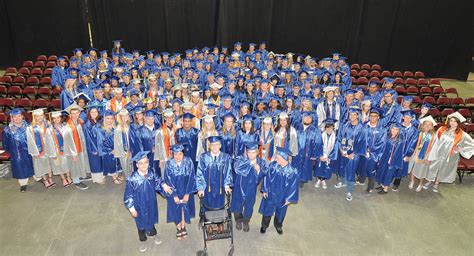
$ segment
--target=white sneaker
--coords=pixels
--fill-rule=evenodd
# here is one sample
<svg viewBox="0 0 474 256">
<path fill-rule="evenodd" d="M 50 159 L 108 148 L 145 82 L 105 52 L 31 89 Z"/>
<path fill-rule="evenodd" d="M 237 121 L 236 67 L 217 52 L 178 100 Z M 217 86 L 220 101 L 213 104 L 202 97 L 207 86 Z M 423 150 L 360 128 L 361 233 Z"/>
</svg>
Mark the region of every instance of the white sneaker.
<svg viewBox="0 0 474 256">
<path fill-rule="evenodd" d="M 139 251 L 142 252 L 142 253 L 147 251 L 147 248 L 146 241 L 140 241 L 139 244 Z"/>
<path fill-rule="evenodd" d="M 365 184 L 366 183 L 362 183 L 358 181 L 356 181 L 355 185 L 357 185 L 364 186 Z"/>
<path fill-rule="evenodd" d="M 431 182 L 427 182 L 427 184 L 426 182 L 424 186 L 423 184 L 423 189 L 427 190 L 429 188 L 431 184 Z"/>
<path fill-rule="evenodd" d="M 319 188 L 321 183 L 321 180 L 318 179 L 315 185 L 315 188 Z"/>
<path fill-rule="evenodd" d="M 352 201 L 353 198 L 351 193 L 347 193 L 346 198 L 347 201 Z"/>
<path fill-rule="evenodd" d="M 327 189 L 327 185 L 325 181 L 323 179 L 322 183 L 322 187 L 323 189 Z"/>
<path fill-rule="evenodd" d="M 155 244 L 158 245 L 162 244 L 162 241 L 158 235 L 155 235 L 153 238 Z"/>
<path fill-rule="evenodd" d="M 341 182 L 339 182 L 335 185 L 333 186 L 336 188 L 341 188 L 346 186 L 347 185 Z"/>
</svg>

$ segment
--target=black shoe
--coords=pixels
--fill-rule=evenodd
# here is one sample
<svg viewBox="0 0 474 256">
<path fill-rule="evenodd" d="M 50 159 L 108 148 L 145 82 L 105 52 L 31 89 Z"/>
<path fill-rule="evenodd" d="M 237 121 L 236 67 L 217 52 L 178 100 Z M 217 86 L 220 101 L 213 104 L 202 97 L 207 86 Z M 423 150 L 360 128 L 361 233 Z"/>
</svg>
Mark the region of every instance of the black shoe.
<svg viewBox="0 0 474 256">
<path fill-rule="evenodd" d="M 367 189 L 366 192 L 366 194 L 370 194 L 374 191 L 371 189 Z"/>
<path fill-rule="evenodd" d="M 265 227 L 261 227 L 260 232 L 262 234 L 266 233 L 266 228 Z"/>
<path fill-rule="evenodd" d="M 86 177 L 82 178 L 82 177 L 78 179 L 81 181 L 88 181 L 92 180 L 92 179 L 91 175 L 87 175 Z"/>
<path fill-rule="evenodd" d="M 383 190 L 383 187 L 382 186 L 378 186 L 374 189 L 379 190 Z"/>
<path fill-rule="evenodd" d="M 283 234 L 283 230 L 282 227 L 275 227 L 278 234 L 281 235 Z"/>
<path fill-rule="evenodd" d="M 393 186 L 392 189 L 392 191 L 397 192 L 398 192 L 398 186 Z"/>
<path fill-rule="evenodd" d="M 381 190 L 377 193 L 380 194 L 387 194 L 388 192 L 384 190 Z"/>
<path fill-rule="evenodd" d="M 243 224 L 243 231 L 245 232 L 249 232 L 249 224 L 245 222 Z"/>
<path fill-rule="evenodd" d="M 89 189 L 88 188 L 88 186 L 81 182 L 77 183 L 75 183 L 73 184 L 77 187 L 76 188 L 83 190 Z"/>
<path fill-rule="evenodd" d="M 236 222 L 236 229 L 238 230 L 242 230 L 242 222 Z"/>
<path fill-rule="evenodd" d="M 20 187 L 20 192 L 22 192 L 22 193 L 26 192 L 27 188 L 27 185 L 24 185 Z"/>
</svg>

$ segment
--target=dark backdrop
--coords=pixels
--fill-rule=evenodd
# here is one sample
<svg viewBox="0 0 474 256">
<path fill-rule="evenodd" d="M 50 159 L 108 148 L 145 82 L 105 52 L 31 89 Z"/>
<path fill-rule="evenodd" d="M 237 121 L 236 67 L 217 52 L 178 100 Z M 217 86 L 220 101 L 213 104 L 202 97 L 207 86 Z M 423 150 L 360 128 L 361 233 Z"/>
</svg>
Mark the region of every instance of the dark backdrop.
<svg viewBox="0 0 474 256">
<path fill-rule="evenodd" d="M 470 0 L 308 0 L 115 0 L 72 0 L 64 1 L 0 0 L 0 28 L 3 34 L 0 43 L 0 66 L 12 65 L 40 54 L 69 54 L 74 47 L 89 48 L 87 22 L 90 21 L 94 47 L 102 49 L 111 49 L 113 39 L 123 39 L 126 50 L 138 49 L 143 50 L 154 49 L 159 51 L 180 52 L 188 48 L 221 45 L 232 46 L 233 42 L 240 41 L 244 43 L 268 41 L 270 49 L 281 52 L 291 52 L 307 54 L 318 57 L 326 56 L 335 51 L 339 52 L 349 57 L 351 63 L 377 63 L 387 70 L 423 70 L 428 76 L 466 79 L 473 54 L 473 25 L 474 1 Z"/>
</svg>

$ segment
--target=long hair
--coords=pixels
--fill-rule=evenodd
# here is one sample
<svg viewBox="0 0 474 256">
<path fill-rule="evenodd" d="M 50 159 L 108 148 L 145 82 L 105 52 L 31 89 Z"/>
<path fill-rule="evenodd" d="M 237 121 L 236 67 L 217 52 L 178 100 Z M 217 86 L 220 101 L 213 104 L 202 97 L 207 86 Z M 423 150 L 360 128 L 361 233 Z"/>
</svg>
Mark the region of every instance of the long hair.
<svg viewBox="0 0 474 256">
<path fill-rule="evenodd" d="M 102 118 L 100 114 L 98 114 L 96 120 L 92 119 L 91 114 L 90 116 L 90 111 L 88 111 L 87 116 L 87 120 L 91 122 L 91 123 L 95 125 L 96 124 L 101 122 Z"/>
<path fill-rule="evenodd" d="M 254 122 L 252 121 L 247 121 L 250 122 L 251 122 L 252 126 L 249 132 L 250 134 L 251 132 L 251 134 L 255 132 Z M 246 133 L 245 124 L 245 122 L 248 122 L 246 121 L 243 121 L 241 126 L 241 130 L 245 133 Z"/>
<path fill-rule="evenodd" d="M 225 137 L 229 132 L 230 134 L 230 136 L 234 137 L 236 136 L 236 132 L 234 123 L 233 121 L 233 125 L 232 125 L 230 130 L 228 132 L 225 126 L 225 118 L 224 120 L 224 124 L 222 126 L 222 132 Z"/>
<path fill-rule="evenodd" d="M 290 134 L 291 127 L 290 120 L 291 119 L 287 118 L 286 117 L 287 123 L 286 127 L 284 127 L 286 131 L 287 136 L 291 135 Z M 275 129 L 275 133 L 277 133 L 283 128 L 280 122 L 282 121 L 279 119 L 278 123 Z"/>
<path fill-rule="evenodd" d="M 125 123 L 123 120 L 122 115 L 124 114 L 118 114 L 117 117 L 118 115 L 117 122 L 117 129 L 119 129 L 121 131 L 127 130 L 129 128 L 131 120 L 130 121 L 130 117 Z M 126 114 L 127 116 L 128 114 L 128 110 Z"/>
<path fill-rule="evenodd" d="M 461 126 L 462 124 L 460 120 L 456 117 L 450 117 L 452 118 L 448 118 L 447 125 L 446 123 L 447 129 L 445 130 L 449 130 L 451 128 L 450 124 L 449 120 L 450 122 L 450 119 L 454 119 L 457 122 L 458 126 L 455 131 L 455 133 L 459 133 L 457 132 L 461 131 Z"/>
</svg>

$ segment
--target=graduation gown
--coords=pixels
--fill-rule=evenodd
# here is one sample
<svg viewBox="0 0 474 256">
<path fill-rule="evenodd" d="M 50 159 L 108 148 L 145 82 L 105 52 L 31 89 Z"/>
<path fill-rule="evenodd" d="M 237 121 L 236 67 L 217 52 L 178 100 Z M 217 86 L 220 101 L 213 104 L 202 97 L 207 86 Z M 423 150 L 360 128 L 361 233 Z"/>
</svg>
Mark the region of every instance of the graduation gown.
<svg viewBox="0 0 474 256">
<path fill-rule="evenodd" d="M 168 127 L 167 125 L 163 125 L 163 126 L 157 129 L 155 139 L 154 137 L 155 143 L 154 161 L 166 161 L 171 158 L 171 153 L 170 146 L 174 145 L 176 142 L 175 131 L 174 127 Z"/>
<path fill-rule="evenodd" d="M 275 149 L 274 147 L 274 152 L 276 152 L 276 147 L 281 147 L 289 149 L 291 152 L 293 157 L 297 155 L 298 153 L 298 138 L 297 133 L 295 128 L 291 126 L 289 130 L 290 130 L 289 135 L 287 134 L 285 129 L 280 129 L 277 133 L 276 131 L 274 139 L 274 143 Z"/>
<path fill-rule="evenodd" d="M 194 163 L 189 157 L 185 157 L 179 166 L 173 158 L 167 161 L 164 172 L 164 182 L 173 189 L 173 193 L 170 195 L 167 194 L 167 222 L 173 222 L 176 224 L 180 223 L 182 219 L 182 212 L 184 208 L 184 218 L 186 223 L 190 223 L 190 219 L 195 217 L 195 211 L 194 194 L 196 191 L 196 185 Z M 181 204 L 176 204 L 173 197 L 177 197 L 182 200 L 185 195 L 189 195 L 189 199 L 187 203 Z"/>
<path fill-rule="evenodd" d="M 260 171 L 258 173 L 250 162 L 250 160 L 245 156 L 240 156 L 235 159 L 234 168 L 235 176 L 232 197 L 231 206 L 230 211 L 238 213 L 242 213 L 245 219 L 252 217 L 253 209 L 256 199 L 256 195 L 257 187 L 260 182 L 263 178 L 267 172 L 267 163 L 260 158 L 255 159 L 257 163 L 260 167 Z"/>
<path fill-rule="evenodd" d="M 287 166 L 283 167 L 279 165 L 275 162 L 271 162 L 268 169 L 267 175 L 264 177 L 261 190 L 264 193 L 268 193 L 268 198 L 262 198 L 259 211 L 263 216 L 272 216 L 274 213 L 279 223 L 282 223 L 285 217 L 288 206 L 283 206 L 287 201 L 291 203 L 297 203 L 298 199 L 298 171 L 289 163 Z"/>
<path fill-rule="evenodd" d="M 56 175 L 63 174 L 69 171 L 66 157 L 64 154 L 64 140 L 63 135 L 65 124 L 60 124 L 58 128 L 53 125 L 50 126 L 47 133 L 51 140 L 53 145 L 53 150 L 50 155 L 50 164 L 53 174 Z"/>
<path fill-rule="evenodd" d="M 124 195 L 124 205 L 128 210 L 133 209 L 139 214 L 135 219 L 135 222 L 138 230 L 144 230 L 148 233 L 153 229 L 154 225 L 158 223 L 158 209 L 156 193 L 157 191 L 162 192 L 161 185 L 162 181 L 159 177 L 155 176 L 150 167 L 150 169 L 145 177 L 139 171 L 133 172 L 130 176 L 126 178 L 126 183 Z"/>
<path fill-rule="evenodd" d="M 391 138 L 388 138 L 385 143 L 383 152 L 379 163 L 380 165 L 378 170 L 376 174 L 376 181 L 380 184 L 388 187 L 391 183 L 396 171 L 403 168 L 404 144 L 404 139 L 402 133 L 399 138 L 395 140 Z"/>
<path fill-rule="evenodd" d="M 259 153 L 258 157 L 264 160 L 268 163 L 270 162 L 273 157 L 274 149 L 274 133 L 272 129 L 270 129 L 267 133 L 266 131 L 262 129 L 260 133 L 260 138 Z"/>
<path fill-rule="evenodd" d="M 409 171 L 412 172 L 415 177 L 419 179 L 426 178 L 429 170 L 429 164 L 425 162 L 428 158 L 429 154 L 433 147 L 434 143 L 436 143 L 437 137 L 434 133 L 428 133 L 420 132 L 418 137 L 416 146 L 415 151 L 412 156 L 409 163 Z"/>
<path fill-rule="evenodd" d="M 129 144 L 131 156 L 133 158 L 137 153 L 141 151 L 141 147 L 139 135 L 139 129 L 144 125 L 141 125 L 137 123 L 133 123 L 130 125 L 129 132 Z"/>
<path fill-rule="evenodd" d="M 224 135 L 222 131 L 222 136 L 221 145 L 222 143 L 221 151 L 228 154 L 233 159 L 237 158 L 236 157 L 235 151 L 236 147 L 236 142 L 237 132 L 236 135 L 232 136 L 230 132 Z"/>
<path fill-rule="evenodd" d="M 438 177 L 439 182 L 451 183 L 455 181 L 458 163 L 461 155 L 466 159 L 470 159 L 474 153 L 474 142 L 471 136 L 463 131 L 457 137 L 454 133 L 447 131 L 441 132 L 443 127 L 437 131 L 436 135 L 438 138 L 436 142 L 433 146 L 428 157 L 428 160 L 432 161 L 429 170 L 427 178 L 430 181 L 434 181 Z M 457 144 L 458 150 L 457 152 L 452 150 L 455 140 L 460 140 Z"/>
<path fill-rule="evenodd" d="M 249 142 L 259 142 L 259 136 L 257 132 L 247 133 L 242 130 L 239 130 L 237 133 L 236 137 L 235 146 L 235 156 L 237 157 L 243 155 L 245 151 L 245 144 Z"/>
<path fill-rule="evenodd" d="M 117 161 L 113 154 L 114 146 L 114 130 L 113 127 L 110 131 L 104 130 L 106 129 L 101 129 L 98 134 L 97 141 L 98 139 L 98 147 L 99 155 L 102 159 L 102 170 L 104 175 L 112 175 L 116 173 L 120 169 L 117 164 Z"/>
<path fill-rule="evenodd" d="M 313 175 L 313 170 L 315 162 L 314 158 L 315 159 L 319 158 L 322 154 L 322 142 L 321 133 L 319 129 L 312 125 L 309 125 L 306 129 L 302 128 L 298 130 L 298 154 L 292 162 L 292 165 L 298 170 L 300 181 L 305 183 L 311 180 Z"/>
<path fill-rule="evenodd" d="M 60 95 L 61 108 L 62 110 L 66 109 L 66 108 L 74 103 L 74 96 L 79 92 L 75 91 L 74 91 L 70 93 L 66 90 L 62 90 L 61 94 Z"/>
<path fill-rule="evenodd" d="M 386 104 L 384 104 L 382 108 L 384 111 L 384 116 L 385 117 L 380 120 L 381 125 L 385 128 L 389 128 L 391 122 L 398 122 L 400 121 L 402 116 L 401 115 L 400 110 L 401 112 L 401 108 L 399 104 L 395 102 L 393 102 L 390 106 Z"/>
<path fill-rule="evenodd" d="M 130 150 L 130 128 L 127 127 L 123 130 L 117 128 L 114 130 L 113 145 L 113 149 L 114 157 L 119 160 L 121 169 L 118 169 L 122 171 L 127 175 L 131 175 L 130 174 L 133 168 L 132 167 L 131 157 Z"/>
<path fill-rule="evenodd" d="M 215 136 L 219 135 L 217 131 L 218 130 L 210 132 L 209 132 L 205 135 L 201 132 L 199 132 L 198 136 L 198 140 L 196 154 L 196 160 L 199 161 L 200 159 L 200 157 L 203 153 L 209 151 L 207 138 L 211 136 Z"/>
<path fill-rule="evenodd" d="M 326 180 L 330 179 L 333 172 L 337 168 L 338 164 L 337 160 L 339 151 L 338 149 L 338 145 L 336 142 L 336 136 L 335 132 L 329 134 L 325 131 L 321 134 L 322 148 L 322 153 L 321 157 L 327 157 L 328 161 L 324 162 L 319 160 L 316 165 L 315 172 L 314 176 L 322 178 Z"/>
<path fill-rule="evenodd" d="M 231 158 L 228 154 L 221 152 L 215 161 L 210 152 L 205 152 L 200 157 L 196 174 L 196 187 L 198 191 L 204 191 L 203 203 L 208 206 L 214 208 L 220 208 L 224 206 L 225 202 L 225 186 L 231 187 L 233 183 L 232 174 Z M 206 211 L 205 207 L 201 207 L 201 213 Z"/>
<path fill-rule="evenodd" d="M 98 135 L 101 131 L 101 127 L 99 123 L 94 124 L 90 121 L 87 121 L 84 126 L 84 133 L 87 147 L 87 151 L 90 169 L 92 173 L 102 173 L 103 170 L 102 165 L 102 159 L 99 154 L 98 143 Z"/>
<path fill-rule="evenodd" d="M 31 156 L 28 151 L 27 135 L 26 131 L 29 124 L 24 120 L 21 125 L 17 126 L 12 123 L 5 127 L 2 135 L 2 143 L 4 150 L 10 154 L 10 158 L 12 173 L 13 178 L 18 179 L 25 179 L 34 176 L 33 161 Z"/>
<path fill-rule="evenodd" d="M 176 131 L 176 142 L 179 143 L 184 143 L 186 144 L 184 148 L 184 154 L 185 156 L 190 158 L 193 162 L 197 162 L 196 159 L 197 146 L 198 140 L 199 130 L 195 128 L 191 128 L 187 131 L 183 128 L 181 128 Z"/>
<path fill-rule="evenodd" d="M 408 126 L 410 127 L 403 127 L 401 130 L 402 133 L 404 133 L 404 157 L 408 157 L 408 158 L 412 157 L 413 153 L 414 153 L 417 140 L 419 132 L 417 128 L 413 125 Z M 404 160 L 402 169 L 398 170 L 395 174 L 395 178 L 399 179 L 403 177 L 406 177 L 408 173 L 409 161 L 405 162 Z"/>
<path fill-rule="evenodd" d="M 68 155 L 68 166 L 71 173 L 71 177 L 73 180 L 81 177 L 85 178 L 90 171 L 86 142 L 83 127 L 81 121 L 76 124 L 69 120 L 66 125 L 64 131 L 63 135 L 64 139 L 64 152 L 67 157 Z M 77 157 L 77 161 L 73 161 L 73 157 Z"/>
<path fill-rule="evenodd" d="M 358 167 L 357 172 L 359 176 L 364 177 L 374 178 L 378 163 L 382 155 L 387 134 L 386 129 L 382 128 L 380 124 L 375 127 L 371 127 L 368 123 L 363 126 L 365 130 L 366 139 L 367 143 L 367 147 L 365 155 L 360 159 Z"/>
<path fill-rule="evenodd" d="M 154 161 L 155 141 L 156 134 L 157 130 L 155 127 L 151 130 L 145 125 L 144 125 L 138 129 L 139 144 L 141 145 L 141 150 L 139 151 L 149 151 L 148 156 L 148 158 L 150 162 L 150 166 L 152 166 L 152 169 L 158 177 L 161 177 L 161 172 L 158 161 Z"/>
<path fill-rule="evenodd" d="M 38 125 L 30 125 L 27 129 L 27 138 L 28 150 L 30 154 L 33 158 L 33 164 L 35 176 L 39 178 L 51 172 L 51 166 L 50 168 L 49 158 L 54 150 L 51 138 L 48 134 L 47 135 L 49 126 L 46 122 L 43 128 Z"/>
<path fill-rule="evenodd" d="M 351 182 L 355 182 L 355 174 L 360 158 L 366 154 L 366 147 L 367 147 L 365 131 L 364 130 L 362 124 L 358 123 L 355 125 L 353 125 L 349 122 L 342 126 L 342 127 L 339 131 L 337 141 L 339 149 L 344 152 L 348 155 L 354 153 L 354 157 L 352 160 L 346 157 L 343 157 L 341 153 L 339 156 L 339 161 L 340 165 L 339 174 L 342 177 L 347 181 Z"/>
</svg>

